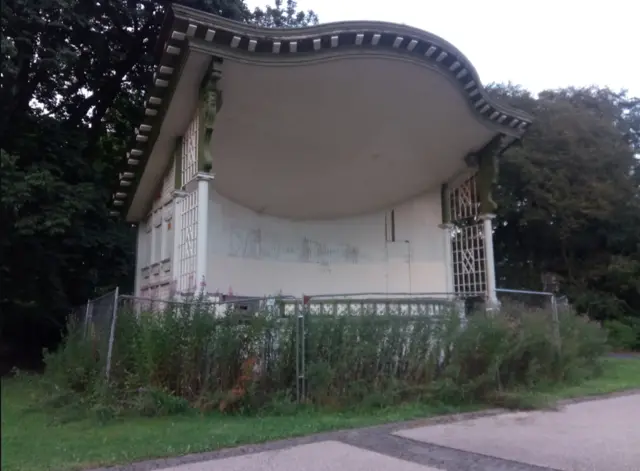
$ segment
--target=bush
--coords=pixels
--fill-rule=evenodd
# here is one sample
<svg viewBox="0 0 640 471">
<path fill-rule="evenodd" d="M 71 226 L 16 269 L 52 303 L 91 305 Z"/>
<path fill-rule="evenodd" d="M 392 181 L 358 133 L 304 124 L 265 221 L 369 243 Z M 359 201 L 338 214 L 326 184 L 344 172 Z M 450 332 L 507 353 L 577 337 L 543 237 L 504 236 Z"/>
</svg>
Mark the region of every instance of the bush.
<svg viewBox="0 0 640 471">
<path fill-rule="evenodd" d="M 70 322 L 67 327 L 67 335 L 60 348 L 54 353 L 44 351 L 44 361 L 49 378 L 62 389 L 77 393 L 89 393 L 102 373 L 96 339 L 86 335 L 81 325 Z"/>
<path fill-rule="evenodd" d="M 628 318 L 623 321 L 615 320 L 604 321 L 604 327 L 608 334 L 608 339 L 609 343 L 614 350 L 623 351 L 629 351 L 640 350 L 640 319 L 634 318 Z"/>
<path fill-rule="evenodd" d="M 133 413 L 146 416 L 183 413 L 193 408 L 206 412 L 215 410 L 227 413 L 292 412 L 296 409 L 297 385 L 306 390 L 305 402 L 316 407 L 339 409 L 362 407 L 385 407 L 408 401 L 436 401 L 451 404 L 486 402 L 513 403 L 511 392 L 584 379 L 598 372 L 598 360 L 606 351 L 606 336 L 600 327 L 569 311 L 560 312 L 558 326 L 552 322 L 550 311 L 505 305 L 498 314 L 477 313 L 467 319 L 454 310 L 445 310 L 436 315 L 411 315 L 392 311 L 383 315 L 365 310 L 350 314 L 285 315 L 282 305 L 255 313 L 231 310 L 221 314 L 208 304 L 197 300 L 189 304 L 167 303 L 164 309 L 121 309 L 118 314 L 109 383 L 104 382 L 104 356 L 96 355 L 91 342 L 72 330 L 60 351 L 47 356 L 47 373 L 61 392 L 83 396 L 82 402 L 101 418 Z"/>
</svg>

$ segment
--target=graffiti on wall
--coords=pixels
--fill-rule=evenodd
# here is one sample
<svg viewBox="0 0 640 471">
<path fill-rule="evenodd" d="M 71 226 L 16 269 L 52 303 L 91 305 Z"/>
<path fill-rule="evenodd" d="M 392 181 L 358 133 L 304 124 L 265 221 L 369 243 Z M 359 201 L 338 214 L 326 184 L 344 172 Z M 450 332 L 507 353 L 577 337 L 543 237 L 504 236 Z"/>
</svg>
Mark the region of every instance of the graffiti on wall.
<svg viewBox="0 0 640 471">
<path fill-rule="evenodd" d="M 248 229 L 233 227 L 229 232 L 230 236 L 228 248 L 228 255 L 234 257 L 287 262 L 319 264 L 327 266 L 333 264 L 358 264 L 362 256 L 359 248 L 349 244 L 328 244 L 309 237 L 300 237 L 292 238 L 268 236 L 260 229 Z"/>
</svg>

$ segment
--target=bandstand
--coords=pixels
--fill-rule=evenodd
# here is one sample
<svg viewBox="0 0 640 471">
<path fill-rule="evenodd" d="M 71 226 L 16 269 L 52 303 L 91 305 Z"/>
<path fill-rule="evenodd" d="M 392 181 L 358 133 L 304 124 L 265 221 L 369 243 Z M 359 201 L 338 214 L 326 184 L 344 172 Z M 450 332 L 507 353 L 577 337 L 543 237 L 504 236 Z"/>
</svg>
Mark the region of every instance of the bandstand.
<svg viewBox="0 0 640 471">
<path fill-rule="evenodd" d="M 113 196 L 113 214 L 138 225 L 135 295 L 156 298 L 197 291 L 253 296 L 335 293 L 434 293 L 460 296 L 479 295 L 495 300 L 492 222 L 495 206 L 490 195 L 500 154 L 523 135 L 532 121 L 527 114 L 491 101 L 470 62 L 449 43 L 429 33 L 406 26 L 375 22 L 343 22 L 298 29 L 265 29 L 228 20 L 182 6 L 172 6 L 158 39 L 157 67 L 147 95 L 143 120 L 134 131 L 117 192 Z"/>
</svg>

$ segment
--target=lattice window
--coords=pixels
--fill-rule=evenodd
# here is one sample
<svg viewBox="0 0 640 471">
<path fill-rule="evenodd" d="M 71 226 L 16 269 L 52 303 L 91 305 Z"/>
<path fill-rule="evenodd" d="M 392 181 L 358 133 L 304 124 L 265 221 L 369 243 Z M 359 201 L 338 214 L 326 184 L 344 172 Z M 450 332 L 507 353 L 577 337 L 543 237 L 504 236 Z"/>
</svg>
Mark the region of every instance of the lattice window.
<svg viewBox="0 0 640 471">
<path fill-rule="evenodd" d="M 197 285 L 196 275 L 197 241 L 198 219 L 197 221 L 198 196 L 198 191 L 193 191 L 183 198 L 180 205 L 181 208 L 179 256 L 179 267 L 178 290 L 181 292 L 192 292 L 196 291 Z"/>
<path fill-rule="evenodd" d="M 476 219 L 479 213 L 479 201 L 476 188 L 476 181 L 475 174 L 464 181 L 458 186 L 449 192 L 450 204 L 450 221 L 455 222 L 460 222 L 469 219 Z"/>
<path fill-rule="evenodd" d="M 197 173 L 198 169 L 198 137 L 199 119 L 197 114 L 191 122 L 184 135 L 182 142 L 182 176 L 181 183 L 183 186 L 193 179 Z"/>
<path fill-rule="evenodd" d="M 452 240 L 452 251 L 454 283 L 454 288 L 456 293 L 469 296 L 474 295 L 483 295 L 486 291 L 487 287 L 486 280 L 486 263 L 483 230 L 482 222 L 455 228 Z"/>
<path fill-rule="evenodd" d="M 452 247 L 453 279 L 455 293 L 464 296 L 484 295 L 487 289 L 485 243 L 484 237 L 483 224 L 479 217 L 479 200 L 476 188 L 476 180 L 475 175 L 465 180 L 458 186 L 449 190 L 450 214 L 450 221 L 454 227 L 451 241 Z"/>
</svg>

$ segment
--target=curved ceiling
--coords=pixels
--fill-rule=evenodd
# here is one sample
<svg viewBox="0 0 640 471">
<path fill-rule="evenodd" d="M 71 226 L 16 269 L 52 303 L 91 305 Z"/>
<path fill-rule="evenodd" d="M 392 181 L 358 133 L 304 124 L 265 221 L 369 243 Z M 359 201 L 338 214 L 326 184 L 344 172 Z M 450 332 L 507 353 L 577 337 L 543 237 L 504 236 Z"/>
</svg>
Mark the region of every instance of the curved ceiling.
<svg viewBox="0 0 640 471">
<path fill-rule="evenodd" d="M 182 6 L 173 6 L 164 24 L 158 43 L 158 65 L 152 86 L 148 91 L 144 120 L 137 130 L 128 158 L 129 170 L 120 175 L 120 187 L 114 198 L 115 211 L 129 206 L 152 151 L 160 129 L 188 56 L 207 54 L 224 59 L 223 81 L 224 105 L 216 124 L 214 151 L 222 157 L 215 172 L 233 176 L 232 165 L 224 159 L 253 155 L 245 164 L 261 170 L 256 144 L 250 149 L 245 141 L 261 142 L 263 150 L 270 140 L 259 137 L 271 136 L 271 149 L 264 152 L 277 159 L 278 150 L 287 136 L 263 125 L 250 138 L 230 140 L 230 135 L 239 135 L 240 119 L 245 130 L 252 129 L 248 119 L 273 125 L 274 116 L 254 112 L 260 105 L 261 79 L 243 80 L 241 71 L 251 73 L 261 66 L 264 80 L 276 80 L 280 85 L 269 91 L 289 100 L 304 96 L 307 107 L 314 104 L 326 111 L 323 116 L 305 113 L 302 121 L 290 112 L 284 119 L 291 128 L 304 121 L 311 130 L 321 124 L 331 130 L 331 120 L 326 114 L 329 107 L 346 119 L 335 119 L 333 123 L 338 130 L 332 144 L 341 144 L 354 159 L 376 160 L 374 155 L 395 155 L 396 162 L 384 164 L 396 168 L 399 159 L 424 159 L 423 166 L 438 155 L 442 165 L 440 169 L 430 167 L 434 178 L 440 178 L 456 152 L 476 150 L 483 143 L 482 136 L 501 134 L 516 139 L 524 133 L 532 121 L 525 113 L 493 102 L 484 89 L 473 66 L 458 50 L 441 38 L 411 27 L 381 22 L 342 22 L 297 29 L 265 29 L 231 21 Z M 361 125 L 375 115 L 381 123 L 386 114 L 396 113 L 397 126 L 418 129 L 414 135 Z M 309 154 L 325 154 L 325 163 L 339 158 L 342 165 L 355 165 L 329 145 L 314 144 L 315 150 Z M 357 107 L 355 96 L 366 96 L 369 101 L 378 101 L 380 106 L 360 105 L 360 116 L 336 110 L 348 102 Z M 234 192 L 218 179 L 217 185 L 233 199 L 259 210 L 251 195 Z M 415 178 L 416 169 L 407 168 L 407 194 L 426 183 Z M 353 133 L 364 144 L 354 147 L 343 133 L 350 121 L 354 122 Z M 238 114 L 247 95 L 253 97 L 253 119 L 249 109 L 242 118 Z M 270 211 L 292 217 L 298 210 L 281 208 L 274 199 Z M 467 128 L 469 135 L 465 140 L 444 131 L 446 121 L 449 130 Z M 419 137 L 426 138 L 442 137 L 438 145 L 427 146 Z M 375 133 L 380 145 L 365 144 L 367 133 Z M 346 78 L 357 81 L 357 88 L 338 83 Z M 323 86 L 329 84 L 334 95 L 323 94 Z M 355 63 L 367 70 L 367 76 L 354 68 Z M 287 68 L 286 75 L 273 69 L 303 65 Z M 278 107 L 277 99 L 263 106 Z M 326 211 L 318 207 L 314 214 L 318 216 Z M 323 72 L 310 73 L 322 64 Z M 392 138 L 383 139 L 385 132 L 394 134 Z M 401 119 L 397 114 L 402 109 L 407 111 Z M 343 196 L 358 199 L 344 191 Z M 308 71 L 300 76 L 296 69 Z M 305 142 L 315 139 L 310 133 Z M 293 193 L 278 198 L 292 198 Z M 286 79 L 298 76 L 297 82 Z M 455 161 L 465 156 L 456 154 Z"/>
<path fill-rule="evenodd" d="M 386 57 L 371 57 L 341 58 L 292 68 L 266 67 L 228 60 L 223 63 L 221 86 L 225 103 L 216 118 L 212 142 L 213 168 L 216 191 L 232 201 L 260 213 L 293 219 L 333 219 L 386 209 L 439 186 L 465 167 L 464 156 L 485 145 L 495 134 L 471 115 L 464 100 L 453 85 L 432 70 L 418 63 Z"/>
</svg>

